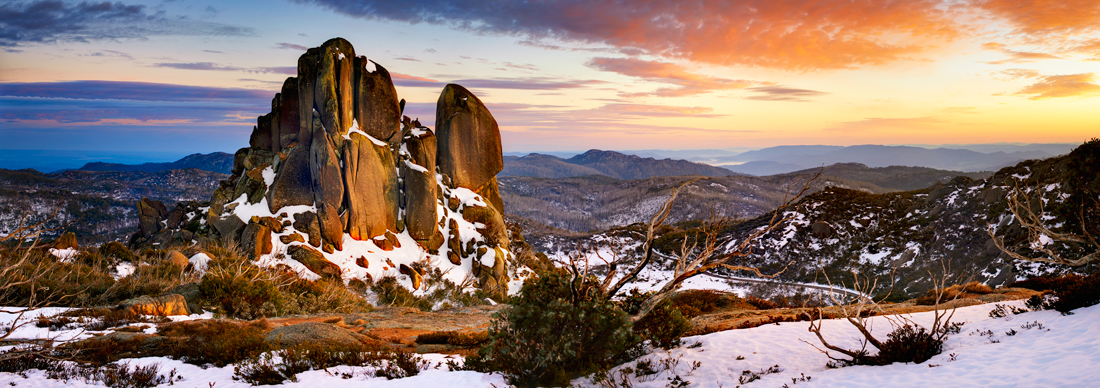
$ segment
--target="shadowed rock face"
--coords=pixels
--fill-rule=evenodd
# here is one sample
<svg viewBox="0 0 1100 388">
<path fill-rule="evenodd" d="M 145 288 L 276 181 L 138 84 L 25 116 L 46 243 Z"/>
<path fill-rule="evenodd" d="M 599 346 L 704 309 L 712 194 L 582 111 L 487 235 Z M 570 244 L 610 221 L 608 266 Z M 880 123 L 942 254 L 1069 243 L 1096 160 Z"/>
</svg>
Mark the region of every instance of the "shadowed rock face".
<svg viewBox="0 0 1100 388">
<path fill-rule="evenodd" d="M 498 125 L 496 121 L 482 102 L 464 87 L 454 84 L 448 84 L 442 92 L 437 102 L 436 123 L 436 136 L 438 137 L 437 164 L 441 174 L 449 176 L 453 183 L 452 187 L 464 187 L 477 191 L 497 175 L 503 168 L 502 149 Z"/>
</svg>

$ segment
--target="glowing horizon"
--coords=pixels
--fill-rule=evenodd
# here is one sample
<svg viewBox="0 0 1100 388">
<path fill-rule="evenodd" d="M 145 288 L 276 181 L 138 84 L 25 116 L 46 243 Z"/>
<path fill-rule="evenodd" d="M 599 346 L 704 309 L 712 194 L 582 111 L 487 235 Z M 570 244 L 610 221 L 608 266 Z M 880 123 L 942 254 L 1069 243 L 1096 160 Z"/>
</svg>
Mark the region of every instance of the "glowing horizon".
<svg viewBox="0 0 1100 388">
<path fill-rule="evenodd" d="M 572 151 L 594 148 L 616 150 L 761 148 L 779 145 L 1078 143 L 1100 135 L 1100 75 L 1100 2 L 1093 0 L 1052 1 L 996 0 L 795 1 L 753 0 L 734 3 L 717 0 L 669 1 L 560 1 L 556 2 L 428 1 L 405 2 L 312 0 L 220 3 L 140 0 L 98 4 L 37 0 L 0 4 L 0 119 L 4 148 L 173 149 L 189 152 L 231 151 L 245 143 L 255 117 L 267 112 L 270 99 L 306 49 L 338 36 L 349 40 L 358 51 L 391 71 L 408 115 L 432 126 L 436 96 L 446 83 L 461 83 L 484 100 L 500 123 L 505 152 Z"/>
</svg>

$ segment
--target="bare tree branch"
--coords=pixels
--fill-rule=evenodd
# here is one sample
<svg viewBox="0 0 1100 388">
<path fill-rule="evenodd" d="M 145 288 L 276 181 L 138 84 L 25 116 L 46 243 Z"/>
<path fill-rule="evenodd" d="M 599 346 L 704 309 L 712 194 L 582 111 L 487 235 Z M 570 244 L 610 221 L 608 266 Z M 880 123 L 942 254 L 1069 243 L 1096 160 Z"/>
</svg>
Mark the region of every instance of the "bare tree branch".
<svg viewBox="0 0 1100 388">
<path fill-rule="evenodd" d="M 1079 215 L 1082 225 L 1082 234 L 1057 232 L 1046 226 L 1044 220 L 1047 215 L 1042 197 L 1043 192 L 1037 188 L 1037 193 L 1039 200 L 1034 202 L 1020 187 L 1019 180 L 1008 197 L 1008 209 L 1012 212 L 1013 216 L 1028 232 L 1028 241 L 1032 250 L 1045 254 L 1048 257 L 1033 257 L 1022 255 L 1007 248 L 1002 238 L 997 236 L 993 224 L 987 224 L 987 232 L 1000 250 L 1014 259 L 1025 261 L 1061 264 L 1077 267 L 1094 262 L 1100 261 L 1100 245 L 1088 230 L 1084 218 L 1085 207 L 1083 203 Z M 1078 258 L 1065 257 L 1050 247 L 1053 241 L 1069 242 L 1092 245 L 1095 250 L 1091 253 Z M 1100 207 L 1094 200 L 1094 206 Z M 1037 213 L 1032 209 L 1039 208 Z"/>
</svg>

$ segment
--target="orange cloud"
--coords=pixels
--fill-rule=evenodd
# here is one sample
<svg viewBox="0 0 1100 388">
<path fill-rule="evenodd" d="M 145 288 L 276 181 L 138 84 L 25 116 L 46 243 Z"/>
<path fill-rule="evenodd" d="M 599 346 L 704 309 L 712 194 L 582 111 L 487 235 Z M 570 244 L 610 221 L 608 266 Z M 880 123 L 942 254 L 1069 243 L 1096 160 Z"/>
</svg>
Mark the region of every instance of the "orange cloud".
<svg viewBox="0 0 1100 388">
<path fill-rule="evenodd" d="M 1078 32 L 1084 30 L 1094 30 L 1100 27 L 1100 3 L 1095 0 L 985 0 L 975 3 L 978 7 L 1006 20 L 1013 24 L 1023 32 L 1029 34 L 1056 32 Z"/>
<path fill-rule="evenodd" d="M 592 68 L 644 79 L 648 81 L 676 85 L 676 87 L 661 88 L 649 93 L 619 93 L 625 97 L 657 96 L 662 97 L 673 97 L 692 96 L 714 91 L 723 90 L 743 89 L 763 83 L 746 80 L 735 80 L 709 76 L 689 72 L 681 66 L 673 63 L 625 58 L 610 58 L 598 57 L 589 61 L 587 65 Z"/>
<path fill-rule="evenodd" d="M 501 2 L 477 0 L 414 0 L 399 2 L 376 0 L 297 0 L 303 3 L 314 3 L 354 17 L 445 25 L 473 32 L 527 37 L 531 45 L 546 45 L 543 40 L 606 45 L 627 55 L 639 53 L 720 65 L 744 65 L 800 71 L 853 68 L 870 65 L 880 65 L 913 57 L 934 45 L 955 38 L 962 30 L 939 0 L 741 0 L 638 0 L 626 2 L 614 0 Z"/>
<path fill-rule="evenodd" d="M 1100 95 L 1100 85 L 1093 83 L 1096 78 L 1094 73 L 1085 73 L 1080 74 L 1045 76 L 1037 83 L 1028 86 L 1014 95 L 1031 95 L 1030 100 L 1037 100 L 1065 97 L 1087 97 Z"/>
</svg>

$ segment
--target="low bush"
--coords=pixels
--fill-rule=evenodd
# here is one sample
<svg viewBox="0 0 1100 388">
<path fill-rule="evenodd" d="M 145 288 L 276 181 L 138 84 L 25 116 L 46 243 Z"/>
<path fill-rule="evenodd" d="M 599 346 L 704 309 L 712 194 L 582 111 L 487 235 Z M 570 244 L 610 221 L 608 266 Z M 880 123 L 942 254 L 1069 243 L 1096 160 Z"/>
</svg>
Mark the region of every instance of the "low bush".
<svg viewBox="0 0 1100 388">
<path fill-rule="evenodd" d="M 658 304 L 647 314 L 633 324 L 633 331 L 644 339 L 650 341 L 651 346 L 667 350 L 680 346 L 681 342 L 680 338 L 692 328 L 692 324 L 690 320 L 682 315 L 678 309 L 674 307 L 670 301 L 666 300 Z"/>
<path fill-rule="evenodd" d="M 184 380 L 174 369 L 162 375 L 160 364 L 130 367 L 127 363 L 114 363 L 94 365 L 62 361 L 63 354 L 57 354 L 58 350 L 34 345 L 30 346 L 16 346 L 0 352 L 0 372 L 15 373 L 27 378 L 26 371 L 34 369 L 45 371 L 45 378 L 67 382 L 80 381 L 90 385 L 99 384 L 112 388 L 149 388 L 164 384 L 171 384 Z M 13 381 L 12 386 L 17 386 Z"/>
<path fill-rule="evenodd" d="M 572 378 L 604 371 L 619 363 L 630 350 L 636 348 L 641 339 L 632 332 L 630 321 L 626 314 L 612 303 L 605 300 L 595 279 L 577 277 L 559 270 L 552 270 L 527 281 L 517 296 L 513 297 L 511 306 L 499 312 L 489 327 L 489 343 L 482 347 L 476 355 L 469 356 L 466 361 L 467 368 L 484 372 L 500 371 L 510 384 L 521 386 L 565 385 Z"/>
<path fill-rule="evenodd" d="M 446 344 L 455 346 L 472 347 L 481 345 L 488 341 L 488 332 L 468 332 L 446 331 L 435 331 L 437 332 L 426 333 L 418 335 L 415 341 L 418 344 Z"/>
<path fill-rule="evenodd" d="M 1075 309 L 1100 304 L 1100 272 L 1085 276 L 1070 274 L 1054 278 L 1048 277 L 1037 277 L 1013 283 L 1011 287 L 1019 287 L 1042 291 L 1050 291 L 1049 296 L 1045 295 L 1034 301 L 1029 301 L 1029 307 L 1035 310 L 1031 305 L 1046 309 L 1053 309 L 1065 314 Z"/>
<path fill-rule="evenodd" d="M 248 263 L 239 263 L 212 267 L 203 277 L 199 287 L 204 301 L 219 308 L 219 313 L 229 317 L 249 319 L 274 316 L 278 313 L 277 309 L 282 303 L 282 296 L 278 290 L 274 278 L 258 268 Z"/>
<path fill-rule="evenodd" d="M 414 307 L 424 311 L 431 311 L 433 306 L 431 302 L 415 296 L 407 289 L 398 284 L 396 277 L 392 276 L 385 276 L 378 280 L 371 286 L 371 290 L 378 295 L 378 306 L 389 306 Z"/>
<path fill-rule="evenodd" d="M 672 306 L 685 316 L 691 318 L 701 315 L 710 313 L 721 309 L 732 308 L 752 309 L 756 308 L 733 294 L 725 293 L 709 290 L 687 290 L 678 293 L 671 298 Z"/>
<path fill-rule="evenodd" d="M 276 385 L 288 381 L 297 382 L 296 375 L 309 370 L 320 370 L 342 365 L 373 368 L 371 377 L 402 378 L 416 375 L 427 367 L 427 362 L 415 354 L 380 348 L 370 348 L 362 346 L 341 347 L 305 345 L 292 348 L 276 350 L 243 360 L 235 366 L 233 379 L 256 385 Z"/>
<path fill-rule="evenodd" d="M 266 321 L 238 322 L 227 320 L 204 320 L 202 321 L 186 321 L 161 326 L 157 332 L 163 336 L 176 338 L 175 347 L 170 352 L 174 358 L 200 366 L 210 364 L 220 367 L 246 359 L 257 357 L 264 352 L 271 350 L 271 346 L 265 341 L 265 334 L 271 327 Z"/>
<path fill-rule="evenodd" d="M 943 340 L 921 326 L 906 324 L 897 328 L 889 334 L 887 340 L 882 342 L 882 346 L 879 350 L 878 354 L 865 360 L 868 363 L 876 365 L 885 365 L 897 362 L 906 362 L 921 363 L 942 352 Z"/>
</svg>

